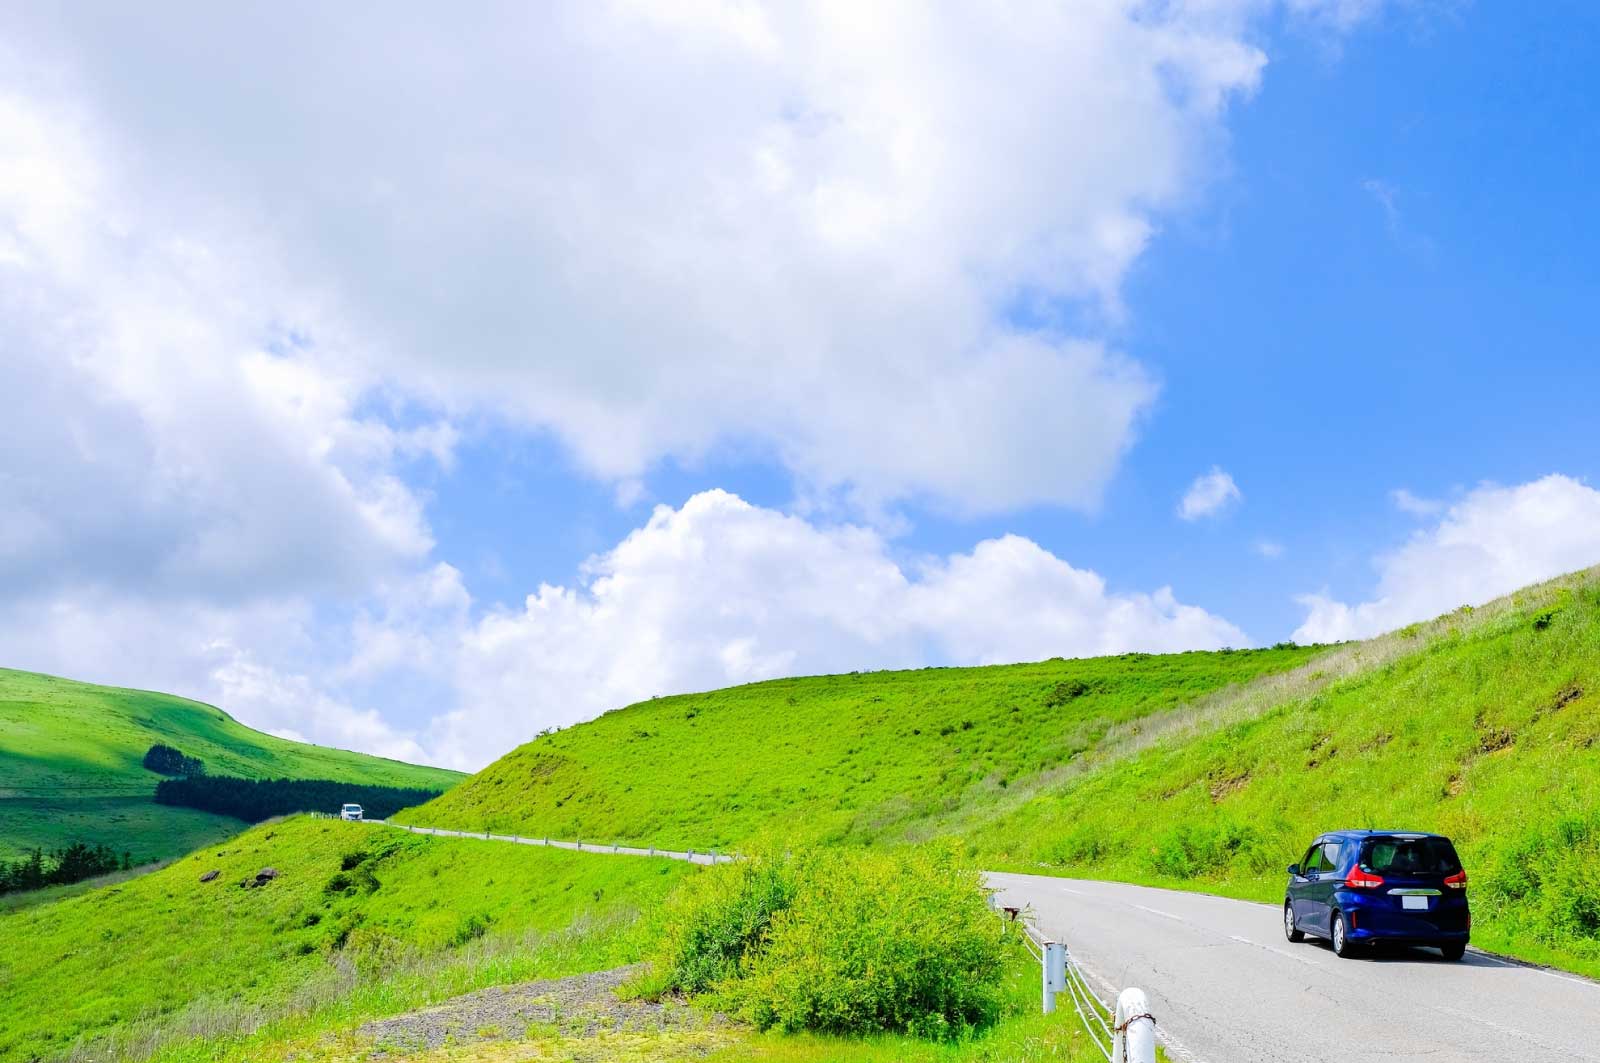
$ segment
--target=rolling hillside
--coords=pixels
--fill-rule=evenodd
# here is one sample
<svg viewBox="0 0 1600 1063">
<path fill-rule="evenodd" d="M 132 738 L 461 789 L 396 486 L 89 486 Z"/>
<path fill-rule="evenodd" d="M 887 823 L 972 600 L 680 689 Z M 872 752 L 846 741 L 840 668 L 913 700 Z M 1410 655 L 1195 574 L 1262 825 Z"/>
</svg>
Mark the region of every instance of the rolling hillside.
<svg viewBox="0 0 1600 1063">
<path fill-rule="evenodd" d="M 434 802 L 401 815 L 417 823 L 659 844 L 734 847 L 774 835 L 790 840 L 886 844 L 953 835 L 987 867 L 1130 879 L 1276 900 L 1283 870 L 1317 831 L 1354 825 L 1438 830 L 1455 836 L 1474 876 L 1478 941 L 1521 956 L 1600 974 L 1600 569 L 1592 569 L 1370 641 L 1325 648 L 1048 662 L 1038 665 L 795 679 L 641 703 L 525 745 Z"/>
<path fill-rule="evenodd" d="M 313 778 L 438 789 L 452 787 L 462 776 L 458 773 L 280 739 L 245 727 L 215 707 L 164 694 L 98 686 L 32 673 L 0 669 L 0 860 L 37 846 L 48 850 L 74 840 L 106 844 L 144 860 L 169 857 L 240 830 L 240 821 L 191 809 L 157 806 L 151 798 L 160 776 L 142 767 L 142 758 L 153 744 L 164 743 L 202 760 L 209 774 L 254 778 Z"/>
<path fill-rule="evenodd" d="M 867 673 L 790 679 L 642 702 L 526 744 L 435 801 L 395 818 L 419 824 L 683 847 L 728 847 L 747 842 L 776 826 L 791 837 L 827 842 L 866 841 L 898 835 L 935 816 L 999 799 L 1013 785 L 1071 763 L 1123 729 L 1214 692 L 1292 668 L 1316 656 L 1315 649 L 1285 649 L 1048 661 L 1039 664 Z"/>
</svg>

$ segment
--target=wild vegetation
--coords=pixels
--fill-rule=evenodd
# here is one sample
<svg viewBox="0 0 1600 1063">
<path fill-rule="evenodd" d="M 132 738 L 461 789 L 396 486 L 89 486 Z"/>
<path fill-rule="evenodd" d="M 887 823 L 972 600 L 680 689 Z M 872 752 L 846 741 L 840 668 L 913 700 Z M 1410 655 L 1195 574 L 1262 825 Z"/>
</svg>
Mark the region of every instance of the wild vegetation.
<svg viewBox="0 0 1600 1063">
<path fill-rule="evenodd" d="M 246 728 L 215 707 L 164 694 L 99 686 L 0 668 L 0 860 L 20 858 L 35 848 L 49 852 L 79 841 L 128 851 L 138 863 L 174 856 L 238 832 L 241 820 L 199 810 L 154 804 L 154 785 L 167 775 L 186 775 L 196 765 L 215 774 L 254 779 L 307 778 L 443 790 L 461 779 L 459 773 L 284 740 Z M 152 754 L 157 768 L 145 766 Z"/>
<path fill-rule="evenodd" d="M 640 704 L 524 746 L 464 785 L 400 817 L 441 826 L 744 851 L 759 858 L 709 872 L 672 863 L 412 836 L 374 826 L 294 819 L 245 834 L 241 851 L 206 849 L 155 874 L 0 918 L 0 1059 L 57 1055 L 76 1039 L 96 1058 L 354 1060 L 371 1052 L 358 1023 L 479 986 L 655 959 L 644 990 L 684 990 L 751 1024 L 637 1032 L 583 1047 L 558 1030 L 521 1030 L 521 1051 L 546 1059 L 933 1060 L 1093 1059 L 1077 1024 L 1038 1019 L 1036 971 L 1000 941 L 964 866 L 1111 877 L 1277 901 L 1284 867 L 1317 831 L 1348 825 L 1441 830 L 1455 838 L 1468 866 L 1480 945 L 1600 975 L 1600 569 L 1359 644 L 790 680 Z M 521 1058 L 495 1044 L 391 1055 L 416 1060 Z M 268 862 L 281 873 L 258 887 L 242 888 Z"/>
<path fill-rule="evenodd" d="M 745 847 L 780 824 L 786 841 L 865 842 L 906 835 L 933 815 L 995 801 L 1018 783 L 1083 759 L 1120 730 L 1224 688 L 1289 669 L 1313 657 L 1315 650 L 1285 647 L 1279 649 L 1114 657 L 994 667 L 868 673 L 789 679 L 643 702 L 521 746 L 442 798 L 398 817 L 421 824 L 679 847 Z"/>
<path fill-rule="evenodd" d="M 160 781 L 155 788 L 154 800 L 161 805 L 188 807 L 231 817 L 250 823 L 297 812 L 338 810 L 344 802 L 361 804 L 368 818 L 383 818 L 399 810 L 440 796 L 440 790 L 360 784 L 322 779 L 286 779 L 254 780 L 202 774 Z"/>
<path fill-rule="evenodd" d="M 759 856 L 717 868 L 682 885 L 666 906 L 655 963 L 659 984 L 688 993 L 711 993 L 719 1004 L 762 1029 L 848 1033 L 903 1032 L 938 1041 L 964 1037 L 993 1024 L 1000 1016 L 1003 959 L 1000 923 L 986 905 L 978 872 L 962 866 L 947 852 L 927 849 L 879 853 L 833 850 Z"/>
<path fill-rule="evenodd" d="M 309 1038 L 487 984 L 611 967 L 638 958 L 641 947 L 633 926 L 640 910 L 653 908 L 691 867 L 674 861 L 613 858 L 558 850 L 411 835 L 381 826 L 298 817 L 260 826 L 218 847 L 198 851 L 154 873 L 63 900 L 0 916 L 0 1061 L 50 1059 L 75 1051 L 83 1059 L 136 1059 L 151 1054 L 162 1060 L 260 1059 L 260 1044 Z"/>
<path fill-rule="evenodd" d="M 1476 610 L 1464 610 L 1386 637 L 1393 651 L 1370 648 L 1375 665 L 1255 715 L 1142 751 L 961 827 L 971 847 L 994 866 L 1127 879 L 1223 892 L 1275 903 L 1281 900 L 1284 868 L 1318 831 L 1340 827 L 1434 830 L 1452 836 L 1469 871 L 1475 943 L 1518 956 L 1600 976 L 1600 570 L 1590 570 Z"/>
<path fill-rule="evenodd" d="M 1435 830 L 1454 836 L 1472 875 L 1476 942 L 1515 955 L 1600 975 L 1600 573 L 1597 568 L 1368 642 L 1329 648 L 1099 659 L 993 669 L 945 670 L 788 680 L 643 703 L 522 747 L 439 800 L 401 815 L 417 822 L 735 848 L 775 836 L 827 843 L 890 845 L 948 836 L 980 867 L 1118 878 L 1279 901 L 1283 869 L 1319 830 L 1353 826 Z"/>
</svg>

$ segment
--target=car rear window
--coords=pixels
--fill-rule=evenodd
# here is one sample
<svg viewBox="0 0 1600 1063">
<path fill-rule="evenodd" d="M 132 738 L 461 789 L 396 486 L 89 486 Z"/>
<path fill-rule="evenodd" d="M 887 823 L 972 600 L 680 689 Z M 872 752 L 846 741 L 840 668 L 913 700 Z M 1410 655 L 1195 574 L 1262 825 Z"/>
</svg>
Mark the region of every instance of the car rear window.
<svg viewBox="0 0 1600 1063">
<path fill-rule="evenodd" d="M 1379 837 L 1368 839 L 1363 846 L 1360 862 L 1362 866 L 1380 874 L 1453 874 L 1461 870 L 1460 861 L 1449 839 L 1437 837 L 1408 838 L 1404 837 Z"/>
</svg>

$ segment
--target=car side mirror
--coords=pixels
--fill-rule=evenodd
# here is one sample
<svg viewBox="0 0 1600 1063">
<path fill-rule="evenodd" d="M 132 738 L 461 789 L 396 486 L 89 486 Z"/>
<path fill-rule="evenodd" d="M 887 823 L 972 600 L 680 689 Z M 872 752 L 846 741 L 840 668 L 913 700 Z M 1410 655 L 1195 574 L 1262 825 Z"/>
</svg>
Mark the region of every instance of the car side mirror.
<svg viewBox="0 0 1600 1063">
<path fill-rule="evenodd" d="M 1287 873 L 1292 876 L 1300 876 L 1300 868 L 1298 864 L 1295 864 L 1290 864 L 1287 868 Z"/>
</svg>

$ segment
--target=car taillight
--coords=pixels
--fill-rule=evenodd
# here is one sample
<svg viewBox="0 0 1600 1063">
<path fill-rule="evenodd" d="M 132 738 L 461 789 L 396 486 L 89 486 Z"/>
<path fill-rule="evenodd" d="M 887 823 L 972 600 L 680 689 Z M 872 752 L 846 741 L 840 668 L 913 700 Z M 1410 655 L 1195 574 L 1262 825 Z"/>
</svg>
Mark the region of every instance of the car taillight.
<svg viewBox="0 0 1600 1063">
<path fill-rule="evenodd" d="M 1380 877 L 1357 867 L 1351 871 L 1346 880 L 1345 886 L 1352 889 L 1377 889 L 1383 885 L 1384 880 Z"/>
<path fill-rule="evenodd" d="M 1464 890 L 1467 885 L 1467 875 L 1464 870 L 1444 878 L 1444 885 L 1453 889 Z"/>
</svg>

